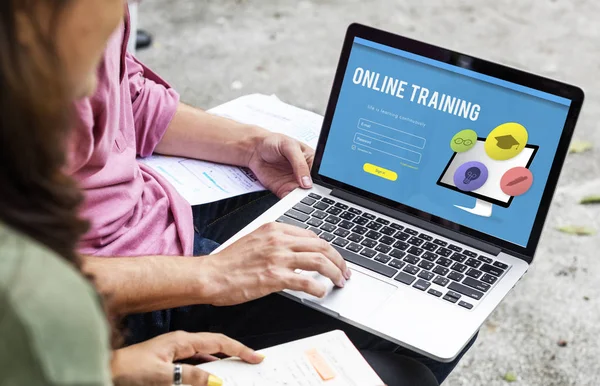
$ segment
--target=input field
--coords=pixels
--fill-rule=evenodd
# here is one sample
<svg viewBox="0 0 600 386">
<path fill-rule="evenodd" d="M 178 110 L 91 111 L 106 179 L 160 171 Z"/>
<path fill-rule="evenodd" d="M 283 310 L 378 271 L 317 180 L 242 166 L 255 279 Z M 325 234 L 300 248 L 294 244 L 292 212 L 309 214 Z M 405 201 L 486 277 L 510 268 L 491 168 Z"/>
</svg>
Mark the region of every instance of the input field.
<svg viewBox="0 0 600 386">
<path fill-rule="evenodd" d="M 421 153 L 405 148 L 396 144 L 391 143 L 357 132 L 355 134 L 353 142 L 357 145 L 377 151 L 415 164 L 420 164 L 422 155 Z"/>
<path fill-rule="evenodd" d="M 396 143 L 413 147 L 417 149 L 424 149 L 426 143 L 426 139 L 422 137 L 400 130 L 361 118 L 358 122 L 358 129 L 374 135 L 377 137 L 382 137 L 381 140 L 385 141 L 389 141 L 392 143 Z"/>
</svg>

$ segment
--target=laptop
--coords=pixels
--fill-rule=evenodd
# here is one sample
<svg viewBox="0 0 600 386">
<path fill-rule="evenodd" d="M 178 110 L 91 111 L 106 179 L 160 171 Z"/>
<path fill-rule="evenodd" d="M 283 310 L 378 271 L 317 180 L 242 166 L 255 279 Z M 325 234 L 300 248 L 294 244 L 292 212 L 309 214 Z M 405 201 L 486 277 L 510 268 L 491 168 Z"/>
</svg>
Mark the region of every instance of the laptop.
<svg viewBox="0 0 600 386">
<path fill-rule="evenodd" d="M 265 223 L 275 221 L 309 229 L 328 242 L 344 257 L 354 274 L 343 289 L 334 289 L 332 283 L 314 272 L 302 272 L 328 285 L 328 294 L 321 299 L 302 293 L 286 290 L 283 295 L 395 343 L 442 362 L 452 361 L 527 271 L 534 255 L 584 98 L 583 91 L 577 87 L 355 23 L 347 31 L 312 169 L 313 189 L 296 189 L 223 245 L 222 249 Z"/>
</svg>

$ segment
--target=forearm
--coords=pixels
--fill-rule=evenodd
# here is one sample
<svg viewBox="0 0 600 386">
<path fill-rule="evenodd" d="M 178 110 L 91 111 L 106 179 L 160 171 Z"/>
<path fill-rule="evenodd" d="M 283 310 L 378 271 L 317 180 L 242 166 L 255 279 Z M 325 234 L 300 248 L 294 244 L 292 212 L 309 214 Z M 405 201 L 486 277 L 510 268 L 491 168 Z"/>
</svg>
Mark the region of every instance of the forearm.
<svg viewBox="0 0 600 386">
<path fill-rule="evenodd" d="M 258 141 L 269 132 L 259 127 L 240 123 L 232 120 L 210 114 L 206 112 L 181 103 L 176 113 L 160 143 L 156 147 L 155 152 L 167 155 L 179 156 L 241 166 L 246 166 Z"/>
<path fill-rule="evenodd" d="M 112 257 L 108 258 L 90 257 L 84 257 L 82 269 L 86 275 L 93 277 L 98 291 L 105 296 L 109 309 L 119 315 L 147 312 L 195 304 L 207 304 L 212 301 L 208 297 L 208 290 L 211 280 L 211 271 L 202 257 L 146 256 L 148 257 L 122 258 Z"/>
</svg>

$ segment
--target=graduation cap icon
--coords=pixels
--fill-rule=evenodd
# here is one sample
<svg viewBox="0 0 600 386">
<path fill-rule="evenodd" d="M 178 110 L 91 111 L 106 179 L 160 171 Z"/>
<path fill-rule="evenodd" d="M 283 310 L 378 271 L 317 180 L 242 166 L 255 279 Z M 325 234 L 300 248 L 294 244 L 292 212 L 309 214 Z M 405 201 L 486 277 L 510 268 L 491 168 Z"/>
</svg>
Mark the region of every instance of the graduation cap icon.
<svg viewBox="0 0 600 386">
<path fill-rule="evenodd" d="M 503 135 L 501 136 L 495 137 L 495 138 L 497 142 L 497 147 L 504 150 L 508 150 L 515 146 L 519 147 L 520 143 L 511 135 Z"/>
</svg>

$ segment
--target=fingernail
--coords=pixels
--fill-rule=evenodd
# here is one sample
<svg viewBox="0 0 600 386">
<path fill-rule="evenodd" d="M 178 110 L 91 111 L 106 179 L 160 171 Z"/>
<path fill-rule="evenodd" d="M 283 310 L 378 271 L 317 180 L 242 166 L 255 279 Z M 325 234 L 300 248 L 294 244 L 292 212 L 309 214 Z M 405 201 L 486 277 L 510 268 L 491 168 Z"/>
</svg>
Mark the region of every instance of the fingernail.
<svg viewBox="0 0 600 386">
<path fill-rule="evenodd" d="M 348 268 L 346 272 L 346 279 L 349 280 L 351 278 L 352 274 L 351 270 Z"/>
<path fill-rule="evenodd" d="M 209 375 L 208 382 L 208 386 L 222 386 L 223 384 L 223 380 L 213 375 Z"/>
<path fill-rule="evenodd" d="M 260 353 L 255 353 L 256 357 L 258 357 L 261 361 L 265 359 L 267 357 L 264 354 Z"/>
<path fill-rule="evenodd" d="M 342 278 L 338 284 L 338 287 L 342 288 L 344 287 L 346 283 L 346 279 L 344 278 Z"/>
<path fill-rule="evenodd" d="M 305 176 L 303 177 L 302 178 L 303 187 L 305 188 L 311 188 L 312 186 L 312 181 L 310 177 L 306 176 Z"/>
</svg>

